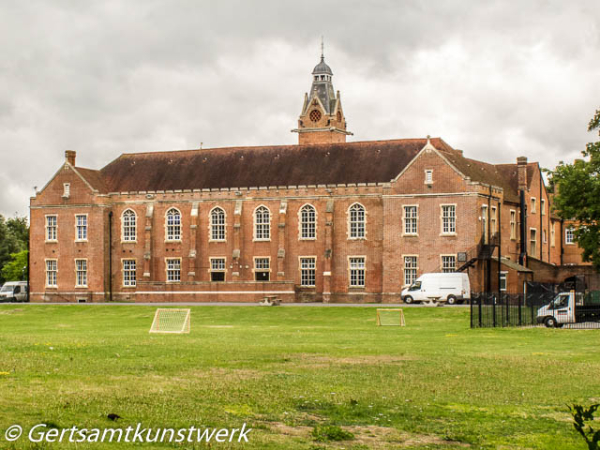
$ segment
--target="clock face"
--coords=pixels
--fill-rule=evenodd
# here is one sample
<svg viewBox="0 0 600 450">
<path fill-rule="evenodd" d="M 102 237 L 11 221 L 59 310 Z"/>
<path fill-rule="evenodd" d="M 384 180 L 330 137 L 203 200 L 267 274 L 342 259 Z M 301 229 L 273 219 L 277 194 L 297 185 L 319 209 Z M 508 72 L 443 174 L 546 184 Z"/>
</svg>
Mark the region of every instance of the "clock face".
<svg viewBox="0 0 600 450">
<path fill-rule="evenodd" d="M 311 121 L 316 123 L 317 122 L 321 119 L 322 115 L 320 111 L 315 109 L 311 111 L 309 116 Z"/>
</svg>

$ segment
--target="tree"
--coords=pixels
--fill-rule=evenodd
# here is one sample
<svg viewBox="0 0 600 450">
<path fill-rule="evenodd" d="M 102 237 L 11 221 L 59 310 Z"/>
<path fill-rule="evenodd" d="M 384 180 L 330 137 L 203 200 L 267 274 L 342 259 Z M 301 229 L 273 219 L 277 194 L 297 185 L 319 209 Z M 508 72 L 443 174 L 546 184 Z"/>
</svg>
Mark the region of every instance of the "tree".
<svg viewBox="0 0 600 450">
<path fill-rule="evenodd" d="M 1 275 L 4 281 L 22 281 L 26 280 L 26 273 L 28 261 L 28 250 L 23 250 L 22 252 L 16 253 L 11 254 L 11 261 L 7 262 L 3 267 L 1 271 Z"/>
<path fill-rule="evenodd" d="M 575 240 L 583 251 L 582 255 L 583 261 L 591 261 L 600 272 L 600 141 L 587 143 L 586 149 L 582 152 L 584 159 L 575 160 L 573 164 L 565 164 L 561 162 L 551 174 L 551 183 L 555 189 L 554 207 L 556 212 L 562 219 L 575 221 L 574 234 Z M 597 110 L 594 117 L 588 125 L 589 133 L 597 129 L 600 136 L 600 110 Z"/>
<path fill-rule="evenodd" d="M 2 274 L 1 270 L 6 264 L 12 260 L 12 255 L 17 254 L 28 249 L 28 233 L 29 235 L 27 220 L 25 217 L 17 217 L 6 220 L 0 214 L 0 284 L 2 284 L 6 281 Z"/>
</svg>

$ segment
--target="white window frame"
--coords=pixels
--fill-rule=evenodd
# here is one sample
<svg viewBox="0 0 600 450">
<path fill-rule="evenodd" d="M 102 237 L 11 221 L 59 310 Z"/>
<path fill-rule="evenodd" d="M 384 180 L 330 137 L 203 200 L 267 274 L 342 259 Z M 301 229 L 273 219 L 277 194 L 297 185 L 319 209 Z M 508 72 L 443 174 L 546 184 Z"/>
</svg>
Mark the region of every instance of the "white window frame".
<svg viewBox="0 0 600 450">
<path fill-rule="evenodd" d="M 418 277 L 418 265 L 419 255 L 412 254 L 410 255 L 402 255 L 403 265 L 403 286 L 408 286 L 412 284 Z M 408 271 L 414 271 L 414 278 L 411 283 L 407 281 L 407 277 Z M 414 259 L 415 265 L 413 266 L 407 266 L 407 259 Z"/>
<path fill-rule="evenodd" d="M 254 274 L 254 280 L 257 281 L 262 282 L 271 281 L 271 277 L 270 274 L 272 270 L 271 269 L 271 257 L 269 256 L 256 256 L 253 258 L 254 264 L 253 272 Z M 256 273 L 258 272 L 268 272 L 269 274 L 269 280 L 256 280 Z M 263 261 L 267 261 L 267 266 L 269 267 L 258 267 L 258 263 L 257 262 L 262 260 Z"/>
<path fill-rule="evenodd" d="M 489 242 L 488 223 L 488 209 L 489 205 L 484 203 L 481 207 L 481 222 L 483 231 L 484 243 L 488 243 Z"/>
<path fill-rule="evenodd" d="M 531 197 L 530 200 L 530 209 L 531 209 L 530 213 L 532 214 L 536 214 L 537 212 L 537 201 L 536 197 Z"/>
<path fill-rule="evenodd" d="M 357 256 L 348 256 L 348 280 L 350 288 L 364 288 L 366 285 L 366 256 L 362 255 Z M 362 267 L 359 265 L 362 259 Z M 362 277 L 362 285 L 360 282 Z"/>
<path fill-rule="evenodd" d="M 444 254 L 440 255 L 440 269 L 442 273 L 455 273 L 457 268 L 457 255 L 455 254 Z M 449 266 L 444 266 L 445 257 L 446 258 L 453 258 L 454 260 L 454 265 L 453 267 Z"/>
<path fill-rule="evenodd" d="M 298 211 L 298 228 L 299 240 L 317 240 L 317 210 L 311 203 L 307 203 L 302 205 Z M 305 211 L 309 211 L 312 210 L 313 214 L 313 219 L 305 220 L 304 213 Z"/>
<path fill-rule="evenodd" d="M 165 273 L 166 277 L 165 279 L 167 283 L 181 283 L 182 261 L 181 257 L 176 258 L 172 258 L 168 257 L 170 258 L 165 258 Z M 169 279 L 169 275 L 170 273 L 178 275 L 177 279 Z M 179 267 L 175 266 L 170 267 L 169 264 L 176 261 Z M 171 277 L 174 278 L 176 277 Z"/>
<path fill-rule="evenodd" d="M 226 242 L 227 238 L 227 214 L 224 208 L 219 206 L 215 206 L 210 210 L 209 215 L 209 242 Z M 215 223 L 213 214 L 218 213 L 216 212 L 221 211 L 218 217 L 222 217 L 222 223 Z"/>
<path fill-rule="evenodd" d="M 528 249 L 529 247 L 529 254 L 532 255 L 536 255 L 538 254 L 537 241 L 538 243 L 537 236 L 537 228 L 530 228 L 528 239 L 529 243 Z M 536 232 L 535 233 L 535 239 L 532 239 L 532 231 Z M 532 249 L 532 242 L 535 242 L 535 249 Z"/>
<path fill-rule="evenodd" d="M 88 271 L 89 273 L 88 260 L 85 258 L 76 258 L 75 261 L 75 288 L 87 288 L 89 280 L 88 279 Z M 83 269 L 84 270 L 80 269 L 79 263 L 84 263 Z M 80 276 L 85 278 L 82 280 Z M 79 282 L 84 281 L 84 283 Z"/>
<path fill-rule="evenodd" d="M 575 238 L 574 233 L 576 228 L 572 226 L 568 226 L 565 230 L 565 245 L 574 245 L 575 243 Z"/>
<path fill-rule="evenodd" d="M 518 234 L 516 233 L 517 227 L 517 217 L 516 210 L 511 209 L 510 212 L 510 239 L 512 240 L 516 240 L 516 236 Z"/>
<path fill-rule="evenodd" d="M 491 210 L 491 225 L 490 227 L 492 236 L 496 235 L 498 231 L 497 226 L 497 207 L 492 205 Z"/>
<path fill-rule="evenodd" d="M 58 215 L 54 214 L 50 214 L 52 215 L 45 215 L 45 242 L 57 242 L 58 240 Z M 52 226 L 49 225 L 49 218 L 54 218 L 54 225 Z M 53 229 L 54 231 L 54 238 L 50 238 L 50 230 Z"/>
<path fill-rule="evenodd" d="M 45 287 L 48 288 L 58 288 L 58 259 L 52 258 L 54 259 L 45 259 Z M 54 275 L 54 284 L 49 284 L 49 278 L 50 280 L 49 274 L 51 273 L 55 274 Z M 49 270 L 48 263 L 54 263 L 54 266 L 53 270 Z"/>
<path fill-rule="evenodd" d="M 137 213 L 133 209 L 129 208 L 122 212 L 121 217 L 121 242 L 132 243 L 137 242 Z M 133 224 L 131 224 L 131 219 L 127 219 L 126 217 L 133 218 Z M 133 229 L 133 235 L 130 234 Z"/>
<path fill-rule="evenodd" d="M 63 183 L 63 193 L 62 197 L 65 198 L 69 198 L 70 196 L 70 183 Z"/>
<path fill-rule="evenodd" d="M 547 231 L 546 229 L 542 229 L 542 243 L 545 244 L 547 243 Z"/>
<path fill-rule="evenodd" d="M 88 214 L 75 214 L 75 242 L 88 242 Z M 80 218 L 84 218 L 85 223 L 81 225 L 79 223 Z M 84 236 L 82 239 L 80 236 L 80 231 L 83 231 Z"/>
<path fill-rule="evenodd" d="M 551 225 L 550 236 L 550 241 L 551 247 L 555 247 L 556 245 L 556 232 L 555 228 L 556 222 L 552 222 Z"/>
<path fill-rule="evenodd" d="M 500 274 L 500 284 L 499 289 L 501 292 L 505 292 L 507 291 L 508 283 L 508 271 L 501 271 Z M 504 288 L 503 289 L 502 284 L 504 284 Z"/>
<path fill-rule="evenodd" d="M 414 205 L 403 205 L 403 216 L 402 221 L 403 219 L 402 236 L 418 236 L 418 223 L 419 209 L 419 205 Z M 414 217 L 407 217 L 407 209 L 409 208 L 414 209 Z M 409 220 L 414 222 L 414 231 L 412 231 L 412 226 L 410 231 L 408 231 Z"/>
<path fill-rule="evenodd" d="M 440 204 L 440 219 L 441 231 L 440 236 L 456 236 L 457 232 L 457 226 L 456 222 L 457 216 L 457 204 Z M 444 231 L 444 218 L 445 220 L 444 212 L 444 208 L 453 208 L 454 214 L 448 217 L 449 231 Z"/>
<path fill-rule="evenodd" d="M 347 231 L 349 240 L 366 240 L 367 236 L 367 210 L 364 205 L 358 202 L 355 202 L 348 208 L 347 213 Z M 362 211 L 363 215 L 362 221 L 358 219 L 353 220 L 352 216 L 354 211 Z"/>
<path fill-rule="evenodd" d="M 178 208 L 174 207 L 169 207 L 165 213 L 165 242 L 181 242 L 182 240 L 183 217 L 181 212 Z M 175 217 L 175 214 L 169 214 L 173 211 L 177 212 L 179 219 L 179 224 L 169 224 L 169 217 Z"/>
<path fill-rule="evenodd" d="M 121 258 L 122 272 L 122 283 L 123 287 L 137 287 L 137 260 L 133 258 Z M 131 263 L 133 263 L 133 267 L 131 267 Z"/>
<path fill-rule="evenodd" d="M 261 204 L 256 207 L 253 212 L 253 219 L 254 227 L 253 225 L 254 234 L 253 239 L 255 242 L 262 241 L 271 241 L 271 227 L 272 215 L 270 209 L 266 206 Z M 257 214 L 260 209 L 264 209 L 268 215 L 268 222 L 264 222 L 264 214 L 262 212 L 260 224 L 258 221 L 259 216 Z"/>
<path fill-rule="evenodd" d="M 299 263 L 299 267 L 300 285 L 303 287 L 316 287 L 316 279 L 317 257 L 315 256 L 298 256 Z M 312 284 L 304 284 L 305 277 L 304 276 L 305 271 L 313 273 L 310 277 L 315 282 Z M 312 261 L 312 267 L 309 266 L 305 267 L 304 264 L 305 261 Z"/>
<path fill-rule="evenodd" d="M 209 257 L 209 275 L 211 278 L 210 282 L 225 282 L 227 277 L 227 257 L 217 256 L 219 257 Z M 212 273 L 223 273 L 224 277 L 223 281 L 212 281 Z M 213 263 L 217 261 L 222 261 L 222 267 L 215 267 Z"/>
<path fill-rule="evenodd" d="M 424 172 L 425 176 L 424 177 L 424 184 L 428 185 L 432 185 L 433 183 L 433 169 L 425 169 Z"/>
<path fill-rule="evenodd" d="M 540 203 L 541 216 L 545 216 L 545 199 L 541 198 Z"/>
</svg>

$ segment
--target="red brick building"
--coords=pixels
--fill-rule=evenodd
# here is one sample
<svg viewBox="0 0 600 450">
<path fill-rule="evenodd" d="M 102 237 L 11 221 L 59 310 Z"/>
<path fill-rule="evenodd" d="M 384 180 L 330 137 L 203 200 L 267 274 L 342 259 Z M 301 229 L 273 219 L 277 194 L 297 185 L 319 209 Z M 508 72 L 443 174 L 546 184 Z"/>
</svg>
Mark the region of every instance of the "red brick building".
<svg viewBox="0 0 600 450">
<path fill-rule="evenodd" d="M 298 124 L 299 145 L 224 148 L 148 153 L 124 154 L 100 170 L 77 168 L 75 151 L 66 151 L 66 160 L 48 184 L 31 199 L 31 301 L 257 301 L 270 294 L 287 301 L 397 302 L 402 288 L 424 272 L 468 270 L 473 291 L 498 288 L 497 261 L 501 253 L 502 287 L 509 291 L 520 291 L 523 280 L 536 279 L 537 271 L 527 268 L 534 262 L 540 265 L 541 281 L 557 281 L 581 269 L 580 252 L 571 242 L 567 226 L 550 213 L 550 201 L 538 165 L 520 157 L 516 164 L 493 165 L 470 159 L 439 138 L 405 139 L 346 143 L 348 132 L 339 92 L 333 90 L 331 68 L 322 60 L 314 69 L 311 93 L 306 94 Z"/>
</svg>

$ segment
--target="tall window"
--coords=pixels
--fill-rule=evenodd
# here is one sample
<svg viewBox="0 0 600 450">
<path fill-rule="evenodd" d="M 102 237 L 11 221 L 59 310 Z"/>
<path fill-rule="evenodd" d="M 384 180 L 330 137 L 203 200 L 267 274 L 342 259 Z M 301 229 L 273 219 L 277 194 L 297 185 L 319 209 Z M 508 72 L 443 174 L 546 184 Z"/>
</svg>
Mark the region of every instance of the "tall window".
<svg viewBox="0 0 600 450">
<path fill-rule="evenodd" d="M 365 223 L 366 221 L 365 208 L 361 205 L 357 203 L 352 205 L 349 209 L 349 235 L 351 239 L 358 239 L 365 238 Z"/>
<path fill-rule="evenodd" d="M 301 286 L 315 286 L 316 274 L 316 258 L 312 257 L 306 257 L 300 258 L 301 278 Z"/>
<path fill-rule="evenodd" d="M 124 211 L 122 215 L 122 240 L 130 242 L 132 241 L 136 241 L 136 215 L 134 211 L 129 209 Z"/>
<path fill-rule="evenodd" d="M 442 213 L 442 234 L 452 234 L 456 233 L 456 205 L 441 205 Z"/>
<path fill-rule="evenodd" d="M 425 184 L 432 184 L 433 182 L 433 170 L 429 169 L 427 170 L 425 170 Z"/>
<path fill-rule="evenodd" d="M 350 279 L 350 287 L 365 287 L 365 257 L 349 257 Z"/>
<path fill-rule="evenodd" d="M 211 282 L 220 282 L 225 281 L 226 263 L 225 258 L 210 258 L 210 262 Z"/>
<path fill-rule="evenodd" d="M 301 239 L 316 239 L 316 212 L 315 208 L 311 205 L 304 205 L 300 211 L 300 221 Z"/>
<path fill-rule="evenodd" d="M 225 241 L 226 237 L 225 230 L 226 225 L 225 220 L 225 213 L 223 209 L 219 207 L 216 207 L 211 210 L 210 217 L 210 240 L 217 241 Z"/>
<path fill-rule="evenodd" d="M 123 286 L 128 287 L 136 287 L 136 262 L 135 258 L 130 260 L 123 260 Z"/>
<path fill-rule="evenodd" d="M 442 258 L 442 272 L 447 273 L 451 273 L 456 271 L 456 256 L 454 255 L 442 255 L 441 260 Z"/>
<path fill-rule="evenodd" d="M 541 203 L 540 202 L 541 215 L 545 215 L 545 199 L 541 199 L 540 201 Z"/>
<path fill-rule="evenodd" d="M 417 268 L 418 270 L 417 256 L 404 256 L 404 285 L 410 285 L 414 283 L 417 277 Z"/>
<path fill-rule="evenodd" d="M 516 240 L 516 211 L 511 209 L 510 214 L 510 239 L 512 240 Z"/>
<path fill-rule="evenodd" d="M 555 222 L 552 222 L 551 227 L 551 247 L 555 247 L 556 238 L 555 229 Z"/>
<path fill-rule="evenodd" d="M 531 211 L 529 212 L 533 213 L 531 214 L 536 213 L 537 206 L 536 208 L 536 198 L 532 197 L 531 200 Z"/>
<path fill-rule="evenodd" d="M 270 281 L 270 258 L 264 258 L 260 257 L 254 259 L 255 267 L 255 281 Z"/>
<path fill-rule="evenodd" d="M 488 243 L 489 232 L 488 227 L 488 205 L 482 205 L 481 223 L 482 225 L 484 239 L 484 243 Z"/>
<path fill-rule="evenodd" d="M 542 241 L 544 244 L 547 243 L 547 233 L 545 229 L 543 229 L 542 232 Z"/>
<path fill-rule="evenodd" d="M 65 198 L 69 198 L 70 196 L 70 183 L 64 183 L 63 186 L 63 193 L 62 197 Z"/>
<path fill-rule="evenodd" d="M 51 216 L 46 216 L 46 240 L 49 241 L 56 241 L 57 239 L 57 216 L 53 215 Z"/>
<path fill-rule="evenodd" d="M 530 228 L 530 253 L 532 256 L 536 255 L 537 251 L 537 230 L 532 228 L 531 230 Z"/>
<path fill-rule="evenodd" d="M 181 214 L 176 208 L 172 208 L 167 211 L 166 218 L 166 241 L 181 241 Z"/>
<path fill-rule="evenodd" d="M 565 244 L 574 244 L 575 240 L 575 236 L 574 233 L 575 229 L 571 226 L 570 226 L 566 228 L 565 233 Z"/>
<path fill-rule="evenodd" d="M 87 287 L 87 260 L 82 259 L 75 260 L 76 268 L 76 287 Z"/>
<path fill-rule="evenodd" d="M 417 206 L 404 206 L 404 235 L 417 235 L 418 231 L 418 213 Z"/>
<path fill-rule="evenodd" d="M 46 287 L 57 287 L 57 260 L 46 260 Z"/>
<path fill-rule="evenodd" d="M 504 291 L 503 292 L 507 290 L 507 272 L 503 271 L 500 274 L 500 291 Z"/>
<path fill-rule="evenodd" d="M 264 206 L 259 206 L 255 211 L 255 240 L 270 240 L 270 214 L 269 209 Z"/>
<path fill-rule="evenodd" d="M 177 282 L 181 281 L 181 259 L 166 259 L 167 282 Z"/>
<path fill-rule="evenodd" d="M 492 205 L 491 212 L 491 231 L 493 237 L 497 232 L 497 208 L 493 206 Z"/>
<path fill-rule="evenodd" d="M 86 241 L 87 239 L 87 215 L 77 215 L 75 216 L 76 220 L 76 240 L 81 241 Z"/>
</svg>

